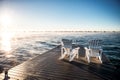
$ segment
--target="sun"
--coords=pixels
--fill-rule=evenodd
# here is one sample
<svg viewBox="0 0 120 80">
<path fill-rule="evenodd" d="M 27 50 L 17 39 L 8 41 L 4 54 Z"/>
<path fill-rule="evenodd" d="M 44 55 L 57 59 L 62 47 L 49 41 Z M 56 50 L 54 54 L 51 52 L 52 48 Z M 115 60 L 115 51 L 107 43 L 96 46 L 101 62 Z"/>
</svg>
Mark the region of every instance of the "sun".
<svg viewBox="0 0 120 80">
<path fill-rule="evenodd" d="M 12 19 L 10 15 L 8 14 L 5 14 L 1 15 L 1 20 L 0 18 L 2 26 L 7 26 L 11 24 Z"/>
</svg>

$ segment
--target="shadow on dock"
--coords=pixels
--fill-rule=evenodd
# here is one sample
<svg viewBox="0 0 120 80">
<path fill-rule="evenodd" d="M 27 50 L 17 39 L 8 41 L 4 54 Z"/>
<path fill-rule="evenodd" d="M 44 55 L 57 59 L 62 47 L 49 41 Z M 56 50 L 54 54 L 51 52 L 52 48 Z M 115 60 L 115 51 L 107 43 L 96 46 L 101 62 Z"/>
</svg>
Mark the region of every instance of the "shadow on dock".
<svg viewBox="0 0 120 80">
<path fill-rule="evenodd" d="M 4 68 L 1 64 L 0 66 L 0 72 L 1 74 L 4 70 Z"/>
</svg>

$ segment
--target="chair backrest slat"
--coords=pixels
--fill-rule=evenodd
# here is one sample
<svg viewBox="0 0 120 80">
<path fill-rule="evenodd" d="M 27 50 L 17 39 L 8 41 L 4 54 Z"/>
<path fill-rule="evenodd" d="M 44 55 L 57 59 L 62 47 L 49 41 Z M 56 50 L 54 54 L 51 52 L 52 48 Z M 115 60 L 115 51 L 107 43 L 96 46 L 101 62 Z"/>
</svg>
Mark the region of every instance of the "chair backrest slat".
<svg viewBox="0 0 120 80">
<path fill-rule="evenodd" d="M 71 48 L 72 46 L 72 40 L 66 39 L 62 39 L 62 46 L 64 46 L 66 48 Z"/>
<path fill-rule="evenodd" d="M 102 44 L 102 40 L 93 40 L 89 41 L 89 48 L 98 49 L 96 48 L 101 48 Z"/>
</svg>

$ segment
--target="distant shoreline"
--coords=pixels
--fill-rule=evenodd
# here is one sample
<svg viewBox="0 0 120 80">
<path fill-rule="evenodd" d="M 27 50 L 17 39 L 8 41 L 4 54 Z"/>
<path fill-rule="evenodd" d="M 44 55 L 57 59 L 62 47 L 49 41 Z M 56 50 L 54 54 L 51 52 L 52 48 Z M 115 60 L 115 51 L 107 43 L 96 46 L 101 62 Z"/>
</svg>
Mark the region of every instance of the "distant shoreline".
<svg viewBox="0 0 120 80">
<path fill-rule="evenodd" d="M 23 32 L 120 32 L 120 31 L 20 31 Z"/>
</svg>

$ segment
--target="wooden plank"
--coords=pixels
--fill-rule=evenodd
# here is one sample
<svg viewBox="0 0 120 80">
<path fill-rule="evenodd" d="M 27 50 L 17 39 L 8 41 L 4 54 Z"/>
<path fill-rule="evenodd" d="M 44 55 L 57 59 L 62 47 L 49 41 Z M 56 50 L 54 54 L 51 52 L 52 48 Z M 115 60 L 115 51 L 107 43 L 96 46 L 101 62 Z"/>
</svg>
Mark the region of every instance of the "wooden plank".
<svg viewBox="0 0 120 80">
<path fill-rule="evenodd" d="M 9 70 L 8 74 L 10 78 L 10 80 L 42 80 L 104 80 L 104 79 L 108 80 L 113 79 L 112 73 L 114 70 L 114 66 L 113 66 L 109 64 L 108 65 L 109 61 L 103 54 L 103 64 L 101 64 L 98 62 L 100 61 L 95 58 L 93 58 L 91 63 L 87 63 L 86 59 L 84 58 L 84 54 L 85 55 L 83 46 L 80 46 L 80 52 L 79 50 L 80 55 L 79 59 L 75 59 L 74 61 L 70 62 L 69 63 L 68 58 L 62 59 L 64 60 L 59 60 L 60 54 L 60 46 L 57 47 L 43 54 L 33 58 L 33 59 L 27 61 Z M 3 72 L 0 76 L 0 80 L 2 80 L 4 78 L 4 74 Z"/>
</svg>

